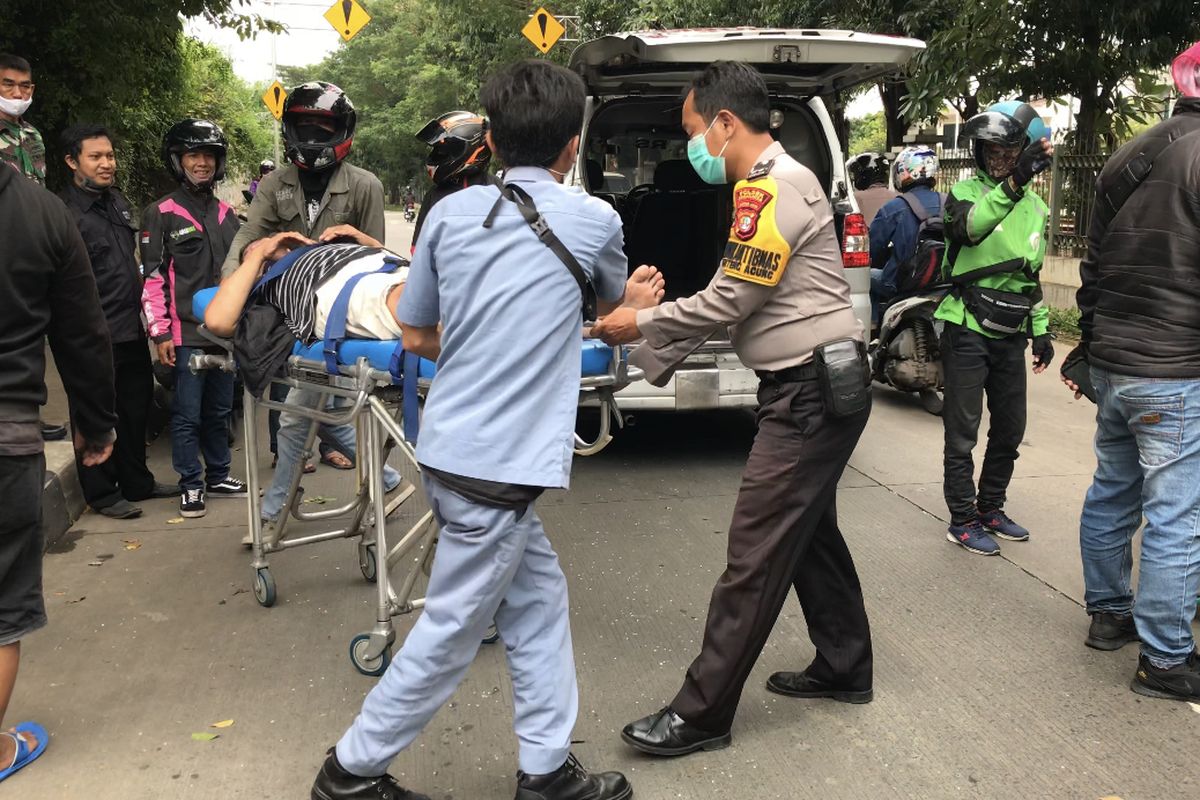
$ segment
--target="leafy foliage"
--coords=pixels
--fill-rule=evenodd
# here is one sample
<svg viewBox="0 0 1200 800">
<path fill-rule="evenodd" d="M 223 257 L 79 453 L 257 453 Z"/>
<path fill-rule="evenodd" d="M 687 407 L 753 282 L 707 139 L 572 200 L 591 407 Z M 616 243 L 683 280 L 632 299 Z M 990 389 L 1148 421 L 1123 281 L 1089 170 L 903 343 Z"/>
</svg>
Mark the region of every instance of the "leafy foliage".
<svg viewBox="0 0 1200 800">
<path fill-rule="evenodd" d="M 883 112 L 879 111 L 861 118 L 849 120 L 850 133 L 847 146 L 848 155 L 854 155 L 865 152 L 884 152 L 886 148 L 886 125 Z"/>
</svg>

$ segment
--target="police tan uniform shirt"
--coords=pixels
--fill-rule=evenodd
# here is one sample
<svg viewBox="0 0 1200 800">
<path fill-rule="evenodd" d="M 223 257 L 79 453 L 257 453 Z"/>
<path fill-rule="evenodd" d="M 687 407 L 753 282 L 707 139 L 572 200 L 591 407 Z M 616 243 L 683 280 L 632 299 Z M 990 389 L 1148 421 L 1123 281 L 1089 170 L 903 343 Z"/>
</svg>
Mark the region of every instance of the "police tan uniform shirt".
<svg viewBox="0 0 1200 800">
<path fill-rule="evenodd" d="M 852 310 L 849 287 L 843 275 L 842 254 L 836 238 L 831 207 L 814 174 L 774 143 L 762 153 L 750 177 L 737 183 L 734 190 L 734 217 L 723 260 L 708 287 L 695 295 L 638 312 L 637 325 L 649 345 L 658 351 L 688 339 L 705 338 L 726 324 L 734 350 L 746 366 L 758 370 L 778 370 L 810 361 L 815 347 L 836 339 L 864 337 L 861 326 Z M 681 347 L 681 359 L 693 348 Z"/>
<path fill-rule="evenodd" d="M 294 231 L 315 239 L 328 228 L 347 223 L 382 243 L 385 239 L 384 196 L 381 181 L 371 172 L 342 161 L 331 177 L 316 214 L 311 220 L 297 166 L 291 164 L 270 173 L 261 181 L 248 213 L 248 218 L 235 237 L 222 267 L 222 278 L 226 278 L 238 269 L 244 249 L 252 242 L 285 231 Z"/>
</svg>

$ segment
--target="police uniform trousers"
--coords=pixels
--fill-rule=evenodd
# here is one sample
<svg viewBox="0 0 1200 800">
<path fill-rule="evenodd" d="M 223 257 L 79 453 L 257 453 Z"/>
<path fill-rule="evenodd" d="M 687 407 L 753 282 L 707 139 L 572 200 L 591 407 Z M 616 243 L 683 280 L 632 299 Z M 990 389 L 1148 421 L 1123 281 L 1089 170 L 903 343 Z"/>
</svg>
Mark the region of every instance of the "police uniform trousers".
<svg viewBox="0 0 1200 800">
<path fill-rule="evenodd" d="M 817 379 L 783 382 L 764 377 L 758 391 L 758 430 L 743 476 L 729 533 L 727 565 L 712 594 L 701 652 L 688 669 L 683 686 L 670 705 L 685 721 L 703 730 L 729 731 L 745 683 L 775 623 L 789 590 L 795 588 L 817 654 L 808 671 L 811 676 L 854 690 L 872 687 L 872 655 L 869 626 L 856 569 L 838 525 L 835 498 L 837 484 L 868 420 L 870 408 L 841 419 L 825 413 Z M 786 664 L 780 669 L 797 670 L 800 665 Z"/>
<path fill-rule="evenodd" d="M 490 507 L 465 499 L 426 473 L 422 476 L 426 493 L 440 528 L 424 609 L 393 662 L 367 697 L 360 713 L 336 747 L 338 761 L 351 773 L 365 777 L 384 774 L 390 761 L 412 742 L 456 688 L 470 666 L 493 618 L 504 643 L 514 693 L 514 727 L 519 743 L 519 769 L 532 775 L 556 771 L 566 760 L 579 705 L 565 577 L 532 504 L 520 511 Z"/>
</svg>

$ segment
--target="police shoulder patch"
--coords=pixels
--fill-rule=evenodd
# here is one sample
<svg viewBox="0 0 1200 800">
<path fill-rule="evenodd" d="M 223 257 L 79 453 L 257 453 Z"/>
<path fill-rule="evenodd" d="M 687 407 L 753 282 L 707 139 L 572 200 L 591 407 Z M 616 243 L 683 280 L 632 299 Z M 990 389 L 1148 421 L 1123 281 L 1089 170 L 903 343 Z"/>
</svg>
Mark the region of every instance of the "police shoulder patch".
<svg viewBox="0 0 1200 800">
<path fill-rule="evenodd" d="M 791 247 L 779 230 L 776 220 L 778 187 L 774 179 L 766 177 L 753 182 L 743 181 L 738 183 L 734 192 L 734 216 L 729 239 L 721 265 L 726 275 L 762 285 L 775 286 L 781 280 L 791 252 Z"/>
</svg>

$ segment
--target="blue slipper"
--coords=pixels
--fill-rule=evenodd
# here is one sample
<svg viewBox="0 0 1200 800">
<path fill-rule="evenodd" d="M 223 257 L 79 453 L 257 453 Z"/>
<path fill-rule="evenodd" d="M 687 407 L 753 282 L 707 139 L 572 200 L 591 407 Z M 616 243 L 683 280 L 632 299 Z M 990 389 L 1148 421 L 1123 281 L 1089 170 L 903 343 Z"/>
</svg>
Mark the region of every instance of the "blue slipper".
<svg viewBox="0 0 1200 800">
<path fill-rule="evenodd" d="M 19 723 L 15 728 L 17 734 L 31 734 L 39 741 L 36 749 L 30 750 L 27 742 L 22 736 L 7 732 L 0 732 L 0 734 L 14 738 L 17 744 L 16 755 L 13 764 L 6 769 L 0 771 L 0 781 L 4 780 L 20 769 L 38 758 L 45 750 L 49 741 L 49 735 L 43 727 L 33 722 Z"/>
</svg>

